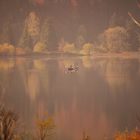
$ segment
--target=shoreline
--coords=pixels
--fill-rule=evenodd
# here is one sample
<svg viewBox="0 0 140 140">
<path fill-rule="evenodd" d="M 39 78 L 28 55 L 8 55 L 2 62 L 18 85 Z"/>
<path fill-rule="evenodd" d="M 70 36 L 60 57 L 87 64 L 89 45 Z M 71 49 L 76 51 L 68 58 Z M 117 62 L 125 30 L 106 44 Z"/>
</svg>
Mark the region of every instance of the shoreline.
<svg viewBox="0 0 140 140">
<path fill-rule="evenodd" d="M 72 53 L 68 53 L 56 52 L 40 53 L 23 54 L 21 55 L 0 55 L 0 59 L 3 58 L 23 58 L 21 57 L 26 58 L 32 58 L 30 57 L 34 58 L 47 57 L 45 58 L 50 57 L 86 57 L 101 58 L 120 58 L 118 57 L 125 58 L 140 58 L 140 51 L 136 51 L 138 52 L 128 52 L 114 53 L 110 52 L 106 53 L 100 53 L 96 52 L 98 53 L 88 54 L 86 55 L 75 53 L 76 54 Z"/>
<path fill-rule="evenodd" d="M 95 53 L 94 52 L 93 57 L 105 58 L 103 57 L 108 58 L 140 58 L 140 52 L 136 51 L 138 52 L 128 52 L 114 53 Z"/>
</svg>

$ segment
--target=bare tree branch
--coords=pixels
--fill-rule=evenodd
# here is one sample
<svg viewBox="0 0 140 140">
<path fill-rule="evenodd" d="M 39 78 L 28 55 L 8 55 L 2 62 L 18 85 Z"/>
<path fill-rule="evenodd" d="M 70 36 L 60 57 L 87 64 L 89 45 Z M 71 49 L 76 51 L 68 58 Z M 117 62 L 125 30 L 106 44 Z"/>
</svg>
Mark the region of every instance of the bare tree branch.
<svg viewBox="0 0 140 140">
<path fill-rule="evenodd" d="M 138 8 L 140 8 L 140 2 L 138 0 L 137 3 Z"/>
<path fill-rule="evenodd" d="M 128 12 L 128 14 L 135 24 L 140 27 L 140 23 L 134 18 L 130 12 Z"/>
</svg>

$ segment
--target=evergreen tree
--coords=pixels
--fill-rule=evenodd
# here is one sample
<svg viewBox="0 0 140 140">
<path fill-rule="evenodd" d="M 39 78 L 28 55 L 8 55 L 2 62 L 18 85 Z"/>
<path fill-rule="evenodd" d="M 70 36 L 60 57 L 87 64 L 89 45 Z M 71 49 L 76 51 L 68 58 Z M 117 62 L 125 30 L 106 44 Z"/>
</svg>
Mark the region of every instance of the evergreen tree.
<svg viewBox="0 0 140 140">
<path fill-rule="evenodd" d="M 118 14 L 114 12 L 109 21 L 109 27 L 122 26 L 124 23 L 122 19 Z"/>
<path fill-rule="evenodd" d="M 10 28 L 9 30 L 10 23 L 7 21 L 3 26 L 0 36 L 0 43 L 10 43 L 10 39 L 9 32 Z"/>
<path fill-rule="evenodd" d="M 23 29 L 21 36 L 19 40 L 18 48 L 19 47 L 23 47 L 21 48 L 30 47 L 30 42 L 28 34 L 26 29 L 26 25 Z"/>
<path fill-rule="evenodd" d="M 131 50 L 135 51 L 138 50 L 139 46 L 139 36 L 140 36 L 139 32 L 140 30 L 138 26 L 136 26 L 134 22 L 130 20 L 129 19 L 126 23 L 126 29 L 129 34 L 129 43 L 131 46 Z"/>
<path fill-rule="evenodd" d="M 40 38 L 40 42 L 42 42 L 46 47 L 49 51 L 53 51 L 57 50 L 57 45 L 58 47 L 57 42 L 57 38 L 54 26 L 52 20 L 53 19 L 48 18 L 50 19 L 47 19 L 45 20 L 41 30 Z"/>
<path fill-rule="evenodd" d="M 87 37 L 87 33 L 86 29 L 84 25 L 81 25 L 78 30 L 78 33 L 76 41 L 76 46 L 79 48 L 77 49 L 81 49 L 86 41 Z"/>
</svg>

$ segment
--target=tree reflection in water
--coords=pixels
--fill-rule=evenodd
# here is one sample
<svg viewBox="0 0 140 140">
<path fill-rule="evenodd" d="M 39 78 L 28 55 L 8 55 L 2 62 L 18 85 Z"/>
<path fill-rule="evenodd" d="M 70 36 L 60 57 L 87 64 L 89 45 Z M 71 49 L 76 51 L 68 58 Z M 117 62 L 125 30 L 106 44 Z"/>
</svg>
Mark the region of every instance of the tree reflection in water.
<svg viewBox="0 0 140 140">
<path fill-rule="evenodd" d="M 83 131 L 87 132 L 91 139 L 103 139 L 104 135 L 112 136 L 115 131 L 120 130 L 120 131 L 127 127 L 129 129 L 134 128 L 138 123 L 136 116 L 137 112 L 139 115 L 139 108 L 140 104 L 139 100 L 140 96 L 140 85 L 139 87 L 140 79 L 139 68 L 140 66 L 139 59 L 103 58 L 80 57 L 82 58 L 57 58 L 53 59 L 37 58 L 20 58 L 4 60 L 0 58 L 0 90 L 4 91 L 2 95 L 2 101 L 20 114 L 22 120 L 24 120 L 26 128 L 34 128 L 33 123 L 36 115 L 42 115 L 45 111 L 54 116 L 56 127 L 56 139 L 68 139 L 75 140 L 83 138 L 81 134 Z M 64 71 L 65 66 L 74 64 L 77 64 L 80 68 L 78 72 L 71 74 L 65 74 Z"/>
</svg>

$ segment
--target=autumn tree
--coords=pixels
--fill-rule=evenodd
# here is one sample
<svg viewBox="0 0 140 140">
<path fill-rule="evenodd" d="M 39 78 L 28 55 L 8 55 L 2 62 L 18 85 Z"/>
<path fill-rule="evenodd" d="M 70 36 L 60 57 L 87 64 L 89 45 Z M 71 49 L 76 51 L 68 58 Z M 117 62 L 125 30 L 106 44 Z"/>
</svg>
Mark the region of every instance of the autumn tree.
<svg viewBox="0 0 140 140">
<path fill-rule="evenodd" d="M 33 52 L 37 53 L 41 53 L 45 51 L 45 45 L 43 43 L 39 42 L 37 42 L 34 47 L 33 50 Z"/>
<path fill-rule="evenodd" d="M 29 46 L 33 47 L 37 41 L 39 37 L 40 29 L 39 24 L 40 26 L 40 22 L 38 17 L 35 12 L 30 12 L 28 16 L 25 20 L 25 21 L 21 37 L 19 42 L 19 46 L 24 47 L 28 47 L 26 46 L 30 47 Z"/>
<path fill-rule="evenodd" d="M 37 128 L 38 132 L 37 130 L 37 136 L 38 140 L 46 140 L 50 138 L 50 137 L 54 135 L 54 131 L 55 125 L 53 120 L 52 117 L 47 117 L 49 118 L 45 119 L 38 120 L 37 125 L 38 130 Z"/>
<path fill-rule="evenodd" d="M 116 52 L 126 51 L 130 50 L 130 46 L 128 42 L 129 36 L 128 32 L 127 31 L 124 27 L 117 26 L 113 28 L 109 28 L 106 30 L 104 32 L 100 37 L 101 39 L 101 43 L 100 45 L 103 49 L 104 47 L 107 51 Z"/>
<path fill-rule="evenodd" d="M 27 31 L 29 35 L 33 40 L 34 43 L 36 41 L 39 34 L 40 29 L 39 28 L 39 19 L 36 14 L 35 12 L 30 12 L 28 17 L 25 22 L 26 22 L 27 30 Z"/>
</svg>

